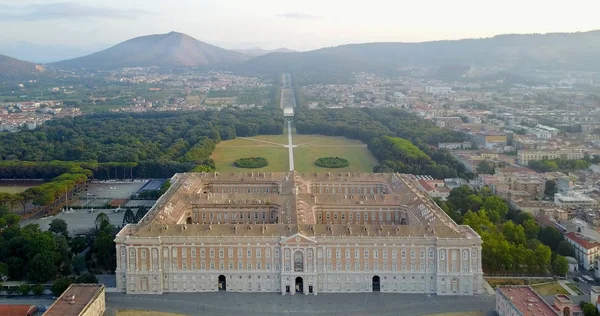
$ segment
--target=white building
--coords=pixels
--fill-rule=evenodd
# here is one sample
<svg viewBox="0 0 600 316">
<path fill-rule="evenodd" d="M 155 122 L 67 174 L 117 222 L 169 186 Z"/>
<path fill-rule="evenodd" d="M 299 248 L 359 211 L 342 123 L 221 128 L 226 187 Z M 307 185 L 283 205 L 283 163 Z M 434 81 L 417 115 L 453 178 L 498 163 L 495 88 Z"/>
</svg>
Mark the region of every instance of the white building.
<svg viewBox="0 0 600 316">
<path fill-rule="evenodd" d="M 579 263 L 582 268 L 586 270 L 590 270 L 596 266 L 596 260 L 600 254 L 600 244 L 594 240 L 587 238 L 580 234 L 574 232 L 570 232 L 565 235 L 566 240 L 572 245 L 575 251 L 575 257 Z"/>
<path fill-rule="evenodd" d="M 437 94 L 448 94 L 452 93 L 452 88 L 450 87 L 440 87 L 430 86 L 426 86 L 425 91 L 426 93 Z"/>
<path fill-rule="evenodd" d="M 572 193 L 566 194 L 556 193 L 554 196 L 554 203 L 558 206 L 562 207 L 583 206 L 598 206 L 598 201 L 594 199 L 581 194 L 576 193 Z"/>
<path fill-rule="evenodd" d="M 245 292 L 274 292 L 284 294 L 317 294 L 321 292 L 350 293 L 355 292 L 424 293 L 440 295 L 473 295 L 482 293 L 481 238 L 468 226 L 458 225 L 419 189 L 414 177 L 397 174 L 346 173 L 306 174 L 295 172 L 274 172 L 218 173 L 176 173 L 169 189 L 138 224 L 125 226 L 116 237 L 117 264 L 116 271 L 117 289 L 128 294 L 159 294 L 167 292 L 203 292 L 222 291 Z"/>
</svg>

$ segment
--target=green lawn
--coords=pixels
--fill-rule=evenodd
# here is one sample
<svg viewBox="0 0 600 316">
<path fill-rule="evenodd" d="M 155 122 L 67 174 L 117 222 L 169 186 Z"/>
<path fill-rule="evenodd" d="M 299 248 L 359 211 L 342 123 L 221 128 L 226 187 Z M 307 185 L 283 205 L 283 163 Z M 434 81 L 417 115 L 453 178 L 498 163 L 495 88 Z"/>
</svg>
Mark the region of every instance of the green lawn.
<svg viewBox="0 0 600 316">
<path fill-rule="evenodd" d="M 353 140 L 342 137 L 334 137 L 318 135 L 298 135 L 294 137 L 294 144 L 298 146 L 294 150 L 295 169 L 300 172 L 372 172 L 373 167 L 377 164 L 376 158 L 370 153 L 365 144 L 357 140 Z M 341 157 L 347 159 L 351 165 L 345 168 L 325 168 L 319 167 L 314 164 L 317 159 L 323 157 Z"/>
<path fill-rule="evenodd" d="M 246 171 L 269 172 L 284 172 L 289 170 L 288 149 L 284 147 L 275 145 L 271 145 L 264 143 L 260 143 L 242 139 L 234 139 L 234 140 L 222 142 L 216 148 L 211 156 L 214 160 L 216 165 L 216 170 L 220 172 L 242 172 Z M 235 160 L 247 157 L 263 157 L 267 159 L 269 163 L 268 167 L 253 169 L 237 168 L 234 164 Z M 236 146 L 243 146 L 241 147 L 234 147 Z"/>
<path fill-rule="evenodd" d="M 564 294 L 568 295 L 569 293 L 559 284 L 555 282 L 553 283 L 544 284 L 536 285 L 531 285 L 532 288 L 541 295 L 547 295 Z"/>
<path fill-rule="evenodd" d="M 372 172 L 372 168 L 377 162 L 362 142 L 341 137 L 333 137 L 317 135 L 294 135 L 293 142 L 298 147 L 294 148 L 294 154 L 295 170 L 302 172 Z M 219 143 L 213 153 L 212 157 L 215 161 L 217 170 L 222 172 L 265 171 L 279 171 L 283 172 L 289 170 L 288 149 L 282 146 L 288 143 L 287 135 L 262 135 L 248 138 L 239 138 Z M 334 169 L 317 167 L 314 163 L 318 157 L 336 156 L 348 159 L 350 165 L 345 168 Z M 268 167 L 256 169 L 244 169 L 235 167 L 234 163 L 237 159 L 246 157 L 264 157 L 270 162 Z"/>
<path fill-rule="evenodd" d="M 25 191 L 32 186 L 10 186 L 0 185 L 0 192 L 8 193 L 13 194 L 20 193 Z"/>
<path fill-rule="evenodd" d="M 565 285 L 575 292 L 579 294 L 577 295 L 583 295 L 584 293 L 574 284 L 570 282 L 566 282 Z"/>
</svg>

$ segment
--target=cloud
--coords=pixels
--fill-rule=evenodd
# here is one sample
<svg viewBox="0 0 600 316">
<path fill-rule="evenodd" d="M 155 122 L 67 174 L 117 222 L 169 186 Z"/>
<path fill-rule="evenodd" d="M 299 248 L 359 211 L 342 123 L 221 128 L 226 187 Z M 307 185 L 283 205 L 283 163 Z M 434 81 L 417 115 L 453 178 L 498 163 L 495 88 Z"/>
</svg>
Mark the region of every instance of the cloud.
<svg viewBox="0 0 600 316">
<path fill-rule="evenodd" d="M 0 19 L 18 20 L 25 21 L 36 21 L 41 20 L 87 18 L 91 17 L 124 19 L 135 18 L 141 15 L 147 15 L 151 13 L 147 11 L 135 9 L 118 9 L 80 4 L 72 2 L 60 2 L 58 3 L 50 3 L 42 4 L 40 3 L 22 6 L 0 5 Z"/>
<path fill-rule="evenodd" d="M 285 12 L 287 13 L 278 14 L 277 17 L 292 19 L 298 19 L 309 20 L 320 19 L 320 17 L 318 16 L 300 12 Z"/>
</svg>

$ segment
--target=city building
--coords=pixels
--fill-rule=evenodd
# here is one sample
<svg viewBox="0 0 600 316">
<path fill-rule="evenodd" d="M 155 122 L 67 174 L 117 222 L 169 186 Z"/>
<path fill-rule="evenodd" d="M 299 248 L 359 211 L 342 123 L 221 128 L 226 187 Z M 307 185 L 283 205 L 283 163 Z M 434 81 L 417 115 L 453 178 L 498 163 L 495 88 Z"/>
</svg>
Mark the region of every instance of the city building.
<svg viewBox="0 0 600 316">
<path fill-rule="evenodd" d="M 71 284 L 51 306 L 44 314 L 44 316 L 103 316 L 106 310 L 105 299 L 105 286 L 100 284 Z"/>
<path fill-rule="evenodd" d="M 585 237 L 582 235 L 575 232 L 570 232 L 565 235 L 566 240 L 572 245 L 575 251 L 575 257 L 579 263 L 585 270 L 589 270 L 595 267 L 596 260 L 600 254 L 600 244 L 595 241 Z"/>
<path fill-rule="evenodd" d="M 454 142 L 440 143 L 438 144 L 438 148 L 443 149 L 449 149 L 453 150 L 458 149 L 471 149 L 472 147 L 472 143 L 467 141 L 463 141 L 465 142 Z"/>
<path fill-rule="evenodd" d="M 536 292 L 530 286 L 498 286 L 496 292 L 496 311 L 499 316 L 527 316 L 542 315 L 546 316 L 557 315 L 561 315 Z"/>
<path fill-rule="evenodd" d="M 192 173 L 176 174 L 171 180 L 171 187 L 139 223 L 127 225 L 116 235 L 117 265 L 116 269 L 117 289 L 128 294 L 158 294 L 168 292 L 209 292 L 213 291 L 299 293 L 304 294 L 366 292 L 427 293 L 442 295 L 472 295 L 482 293 L 481 238 L 468 226 L 458 225 L 439 208 L 425 193 L 419 190 L 417 178 L 411 175 L 360 173 L 247 173 Z"/>
<path fill-rule="evenodd" d="M 554 201 L 557 206 L 562 207 L 573 207 L 577 206 L 584 207 L 595 207 L 599 205 L 597 200 L 579 193 L 572 193 L 566 194 L 556 193 L 554 196 Z"/>
<path fill-rule="evenodd" d="M 565 160 L 575 160 L 584 158 L 584 153 L 580 151 L 566 150 L 519 150 L 517 154 L 517 162 L 522 165 L 527 165 L 530 161 L 537 160 L 549 160 L 559 158 Z"/>
<path fill-rule="evenodd" d="M 448 94 L 452 93 L 452 88 L 450 87 L 439 87 L 431 86 L 427 86 L 425 87 L 425 91 L 426 93 L 437 94 Z"/>
</svg>

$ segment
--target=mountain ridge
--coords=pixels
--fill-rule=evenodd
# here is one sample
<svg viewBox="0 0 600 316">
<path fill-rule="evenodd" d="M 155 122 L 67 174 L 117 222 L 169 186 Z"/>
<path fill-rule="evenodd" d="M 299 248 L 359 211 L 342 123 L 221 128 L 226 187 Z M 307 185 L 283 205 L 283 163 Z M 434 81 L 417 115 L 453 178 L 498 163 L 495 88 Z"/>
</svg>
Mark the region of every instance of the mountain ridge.
<svg viewBox="0 0 600 316">
<path fill-rule="evenodd" d="M 35 77 L 46 71 L 44 67 L 38 64 L 20 60 L 9 56 L 4 55 L 0 55 L 0 78 L 7 79 L 21 79 L 26 77 L 30 78 Z"/>
<path fill-rule="evenodd" d="M 202 42 L 188 35 L 176 31 L 163 34 L 155 34 L 142 36 L 130 39 L 98 52 L 77 58 L 51 63 L 50 65 L 60 68 L 84 68 L 111 69 L 129 67 L 195 67 L 237 64 L 245 61 L 249 58 L 242 54 Z"/>
</svg>

